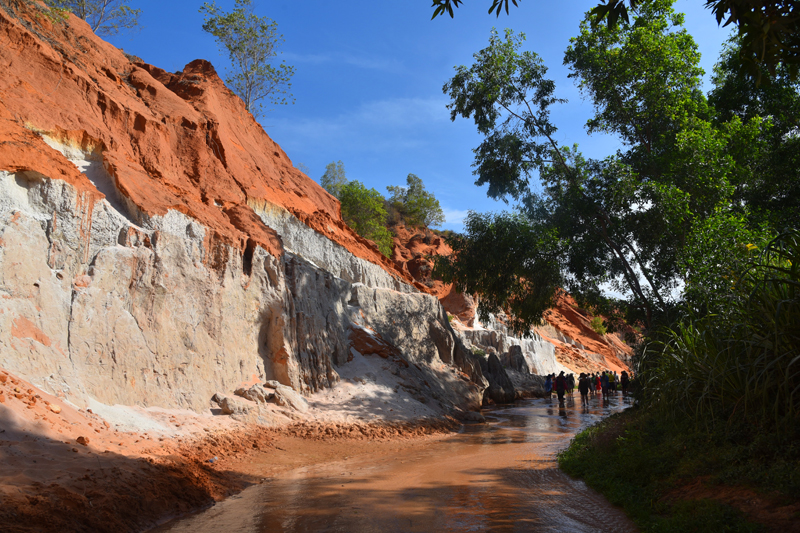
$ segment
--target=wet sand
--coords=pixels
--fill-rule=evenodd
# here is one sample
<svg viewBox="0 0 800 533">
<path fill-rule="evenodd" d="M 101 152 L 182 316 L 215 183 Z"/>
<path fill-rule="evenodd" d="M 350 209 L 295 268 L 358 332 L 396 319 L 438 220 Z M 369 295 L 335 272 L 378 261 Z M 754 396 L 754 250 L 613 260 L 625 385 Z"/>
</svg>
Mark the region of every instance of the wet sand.
<svg viewBox="0 0 800 533">
<path fill-rule="evenodd" d="M 163 525 L 156 532 L 273 532 L 330 531 L 334 532 L 455 531 L 551 531 L 556 532 L 637 531 L 625 515 L 583 484 L 558 471 L 554 456 L 577 431 L 626 406 L 620 395 L 604 405 L 600 399 L 591 399 L 589 409 L 582 408 L 577 393 L 575 402 L 568 401 L 562 410 L 554 399 L 525 400 L 512 407 L 484 410 L 487 423 L 467 425 L 458 434 L 390 447 L 375 445 L 375 453 L 370 453 L 371 442 L 355 446 L 350 457 L 339 442 L 339 456 L 324 453 L 319 458 L 297 466 L 278 470 L 265 463 L 262 482 L 198 514 Z M 258 471 L 260 465 L 250 464 L 251 472 Z"/>
</svg>

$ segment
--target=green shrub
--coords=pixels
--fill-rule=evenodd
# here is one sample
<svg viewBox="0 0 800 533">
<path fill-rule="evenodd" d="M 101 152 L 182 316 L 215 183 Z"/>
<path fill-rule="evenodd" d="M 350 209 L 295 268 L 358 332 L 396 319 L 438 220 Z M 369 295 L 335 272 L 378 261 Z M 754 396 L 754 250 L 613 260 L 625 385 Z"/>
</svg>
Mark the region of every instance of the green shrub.
<svg viewBox="0 0 800 533">
<path fill-rule="evenodd" d="M 601 336 L 606 335 L 607 331 L 602 318 L 598 316 L 591 319 L 590 324 L 591 329 Z"/>
<path fill-rule="evenodd" d="M 378 248 L 383 255 L 390 257 L 392 252 L 393 240 L 391 232 L 385 226 L 386 212 L 384 206 L 384 198 L 377 190 L 368 188 L 358 181 L 353 180 L 345 183 L 339 187 L 342 216 L 346 223 L 360 235 L 375 242 Z"/>
<path fill-rule="evenodd" d="M 753 478 L 759 482 L 750 486 L 773 487 L 764 482 L 769 472 L 761 458 L 753 454 L 746 441 L 730 442 L 730 437 L 723 432 L 712 434 L 697 431 L 695 426 L 685 423 L 677 425 L 651 412 L 634 408 L 612 416 L 578 434 L 566 449 L 558 454 L 559 467 L 569 475 L 580 478 L 614 504 L 621 506 L 642 531 L 683 533 L 712 531 L 753 532 L 763 530 L 760 526 L 747 521 L 739 511 L 721 502 L 710 499 L 691 500 L 680 497 L 685 486 L 696 482 L 698 477 L 704 476 L 710 484 L 720 483 L 726 474 L 733 483 L 750 485 L 751 479 L 736 475 L 736 465 L 746 465 L 753 470 Z M 794 476 L 800 469 L 795 465 L 791 470 Z M 792 454 L 784 454 L 784 458 L 791 459 Z"/>
</svg>

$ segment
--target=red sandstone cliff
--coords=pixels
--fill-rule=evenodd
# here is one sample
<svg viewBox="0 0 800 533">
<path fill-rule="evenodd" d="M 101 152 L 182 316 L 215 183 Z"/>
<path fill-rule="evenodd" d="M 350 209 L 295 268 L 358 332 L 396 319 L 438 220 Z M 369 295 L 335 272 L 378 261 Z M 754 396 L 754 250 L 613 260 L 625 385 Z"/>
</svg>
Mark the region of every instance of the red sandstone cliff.
<svg viewBox="0 0 800 533">
<path fill-rule="evenodd" d="M 0 11 L 0 63 L 3 67 L 0 85 L 0 168 L 9 171 L 33 170 L 61 179 L 84 191 L 89 206 L 104 195 L 63 156 L 43 141 L 41 134 L 99 156 L 114 179 L 123 201 L 145 215 L 164 215 L 169 209 L 184 213 L 210 229 L 208 250 L 223 249 L 213 242 L 230 245 L 243 251 L 250 241 L 277 256 L 283 252 L 279 236 L 263 224 L 253 210 L 273 204 L 287 210 L 307 226 L 410 284 L 413 279 L 380 254 L 373 244 L 359 236 L 343 223 L 338 201 L 292 165 L 286 154 L 248 113 L 240 99 L 227 90 L 210 63 L 197 59 L 175 74 L 144 63 L 132 62 L 122 51 L 94 35 L 86 23 L 71 14 L 66 22 L 54 24 L 34 6 L 21 2 Z"/>
</svg>

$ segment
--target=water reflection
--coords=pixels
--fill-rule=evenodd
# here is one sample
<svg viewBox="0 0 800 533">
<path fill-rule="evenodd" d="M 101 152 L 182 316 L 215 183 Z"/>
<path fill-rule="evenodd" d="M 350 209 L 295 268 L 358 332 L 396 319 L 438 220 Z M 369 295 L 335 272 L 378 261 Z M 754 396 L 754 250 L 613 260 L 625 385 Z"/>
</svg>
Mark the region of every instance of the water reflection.
<svg viewBox="0 0 800 533">
<path fill-rule="evenodd" d="M 363 457 L 315 467 L 299 468 L 267 483 L 246 490 L 238 496 L 193 517 L 172 523 L 158 530 L 175 532 L 234 531 L 258 533 L 278 531 L 386 532 L 403 531 L 556 531 L 562 532 L 603 531 L 636 531 L 622 513 L 579 482 L 571 479 L 557 469 L 552 455 L 578 431 L 627 405 L 622 396 L 605 401 L 596 396 L 584 405 L 569 396 L 561 406 L 556 399 L 526 400 L 512 406 L 496 407 L 483 411 L 488 423 L 467 425 L 457 434 L 396 456 L 370 462 Z"/>
</svg>

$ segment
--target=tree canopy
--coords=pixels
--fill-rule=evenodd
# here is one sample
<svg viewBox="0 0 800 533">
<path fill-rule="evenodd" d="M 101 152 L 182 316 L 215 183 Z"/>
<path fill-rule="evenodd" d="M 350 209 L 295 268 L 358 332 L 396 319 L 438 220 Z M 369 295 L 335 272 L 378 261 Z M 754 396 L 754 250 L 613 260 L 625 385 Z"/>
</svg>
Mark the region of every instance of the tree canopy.
<svg viewBox="0 0 800 533">
<path fill-rule="evenodd" d="M 694 40 L 682 28 L 683 17 L 672 10 L 672 0 L 643 2 L 631 23 L 612 27 L 593 24 L 593 13 L 587 14 L 578 36 L 572 39 L 563 59 L 584 95 L 593 101 L 596 110 L 586 129 L 614 134 L 623 142 L 620 151 L 601 160 L 584 158 L 577 146 L 560 146 L 549 110 L 562 102 L 542 60 L 533 52 L 522 50 L 525 35 L 491 33 L 489 46 L 475 54 L 472 67 L 461 66 L 443 89 L 450 98 L 451 118 L 472 118 L 484 139 L 475 150 L 476 185 L 488 185 L 488 196 L 514 202 L 516 211 L 481 219 L 481 225 L 468 224 L 464 238 L 471 245 L 455 244 L 453 256 L 440 259 L 437 268 L 464 290 L 487 291 L 489 277 L 498 276 L 496 266 L 487 269 L 481 256 L 508 252 L 491 248 L 485 228 L 495 231 L 524 221 L 552 238 L 562 255 L 558 261 L 565 287 L 584 303 L 611 315 L 612 328 L 615 316 L 648 327 L 669 321 L 681 304 L 711 311 L 731 279 L 724 276 L 740 267 L 752 251 L 777 231 L 773 219 L 791 217 L 795 204 L 789 199 L 797 181 L 759 177 L 761 170 L 775 173 L 777 155 L 795 147 L 794 118 L 785 116 L 781 134 L 774 133 L 776 116 L 760 115 L 742 102 L 717 111 L 700 90 L 699 54 Z M 516 277 L 505 294 L 492 294 L 485 305 L 500 309 L 514 301 L 514 291 L 553 286 L 552 272 L 541 269 L 520 272 L 506 266 L 502 271 Z M 548 302 L 531 291 L 532 305 L 519 308 L 518 327 L 537 322 Z M 720 64 L 714 101 L 721 101 L 736 64 Z M 531 245 L 529 257 L 512 252 L 513 261 L 535 264 L 547 248 Z M 758 215 L 761 182 L 772 203 L 772 217 Z M 798 92 L 784 83 L 785 90 L 775 101 L 792 103 Z M 768 103 L 775 90 L 748 84 Z M 542 189 L 530 186 L 538 178 Z"/>
<path fill-rule="evenodd" d="M 341 198 L 341 189 L 348 182 L 346 175 L 343 162 L 340 160 L 337 162 L 332 162 L 326 165 L 326 169 L 320 180 L 320 185 L 324 188 L 331 194 L 337 198 Z"/>
<path fill-rule="evenodd" d="M 759 82 L 762 77 L 762 68 L 773 74 L 781 64 L 795 77 L 800 63 L 800 11 L 797 0 L 705 0 L 705 7 L 712 11 L 718 23 L 726 26 L 733 24 L 737 26 L 741 44 L 739 50 L 740 60 L 740 71 L 744 71 Z M 600 0 L 597 6 L 590 11 L 592 24 L 597 24 L 605 20 L 609 28 L 615 28 L 619 23 L 630 24 L 629 10 L 636 14 L 650 0 Z M 454 7 L 459 7 L 463 0 L 433 0 L 432 6 L 434 10 L 432 18 L 445 14 L 454 17 Z M 492 0 L 488 13 L 495 12 L 498 17 L 503 10 L 509 14 L 509 2 L 518 7 L 518 0 Z"/>
<path fill-rule="evenodd" d="M 385 199 L 376 189 L 368 188 L 359 181 L 353 180 L 341 185 L 339 198 L 341 203 L 342 216 L 346 223 L 360 235 L 375 242 L 378 248 L 384 256 L 390 257 L 392 252 L 393 240 L 391 232 L 386 228 L 385 224 L 387 213 L 384 205 Z"/>
<path fill-rule="evenodd" d="M 226 12 L 219 8 L 215 2 L 204 3 L 200 10 L 205 16 L 203 30 L 214 36 L 223 51 L 227 52 L 233 65 L 225 81 L 229 88 L 242 99 L 248 111 L 256 118 L 264 112 L 261 100 L 267 99 L 274 105 L 284 105 L 294 102 L 289 92 L 295 69 L 282 61 L 279 65 L 270 64 L 278 54 L 278 48 L 284 40 L 277 32 L 277 23 L 269 18 L 257 16 L 253 11 L 252 0 L 235 0 L 235 10 Z"/>
</svg>

